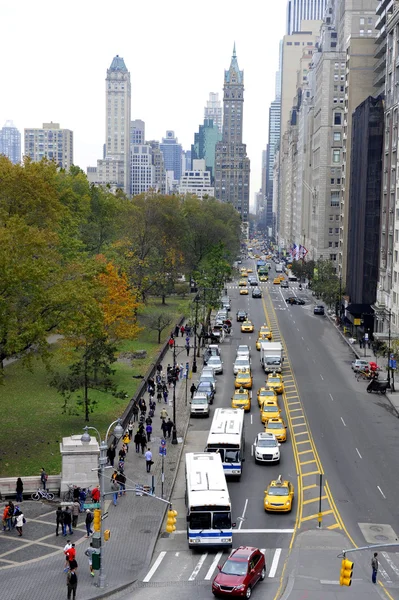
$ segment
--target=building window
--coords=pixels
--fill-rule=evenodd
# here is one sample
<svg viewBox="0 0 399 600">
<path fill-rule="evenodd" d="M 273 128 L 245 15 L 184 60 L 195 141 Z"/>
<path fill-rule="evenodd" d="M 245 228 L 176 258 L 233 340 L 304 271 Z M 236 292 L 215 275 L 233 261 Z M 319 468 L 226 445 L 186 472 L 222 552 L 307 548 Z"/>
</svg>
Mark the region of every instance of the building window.
<svg viewBox="0 0 399 600">
<path fill-rule="evenodd" d="M 333 191 L 331 192 L 331 196 L 330 203 L 331 207 L 339 207 L 340 205 L 340 192 L 338 191 Z"/>
<path fill-rule="evenodd" d="M 365 19 L 364 18 L 360 18 L 360 25 L 364 25 L 365 23 Z"/>
<path fill-rule="evenodd" d="M 333 152 L 333 163 L 340 163 L 341 160 L 340 155 L 340 150 L 334 149 Z"/>
<path fill-rule="evenodd" d="M 336 180 L 332 178 L 330 181 L 331 181 L 331 185 L 334 185 L 335 181 Z"/>
<path fill-rule="evenodd" d="M 333 242 L 329 242 L 329 247 L 332 248 L 333 246 Z"/>
<path fill-rule="evenodd" d="M 342 113 L 340 112 L 335 112 L 334 115 L 334 125 L 341 125 L 342 123 Z"/>
<path fill-rule="evenodd" d="M 335 261 L 337 257 L 337 255 L 335 254 L 330 254 L 330 259 L 331 261 Z"/>
<path fill-rule="evenodd" d="M 333 233 L 333 228 L 329 228 L 329 234 L 332 235 Z"/>
<path fill-rule="evenodd" d="M 341 141 L 341 132 L 334 132 L 333 136 L 333 140 L 336 142 L 339 141 L 337 142 Z"/>
</svg>

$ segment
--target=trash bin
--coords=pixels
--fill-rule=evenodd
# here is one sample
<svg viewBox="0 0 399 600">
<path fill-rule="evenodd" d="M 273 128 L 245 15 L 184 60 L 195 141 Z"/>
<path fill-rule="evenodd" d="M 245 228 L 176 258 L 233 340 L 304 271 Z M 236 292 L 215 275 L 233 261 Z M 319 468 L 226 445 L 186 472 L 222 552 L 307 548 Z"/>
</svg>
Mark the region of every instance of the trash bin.
<svg viewBox="0 0 399 600">
<path fill-rule="evenodd" d="M 92 558 L 92 565 L 94 570 L 100 570 L 101 557 L 100 553 L 93 553 Z"/>
</svg>

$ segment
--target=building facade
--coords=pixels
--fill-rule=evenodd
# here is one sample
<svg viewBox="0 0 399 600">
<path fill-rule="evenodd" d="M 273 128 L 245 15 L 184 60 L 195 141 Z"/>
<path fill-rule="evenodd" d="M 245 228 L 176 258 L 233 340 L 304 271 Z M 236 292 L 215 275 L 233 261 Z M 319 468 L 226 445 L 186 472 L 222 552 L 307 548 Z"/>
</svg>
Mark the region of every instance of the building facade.
<svg viewBox="0 0 399 600">
<path fill-rule="evenodd" d="M 246 146 L 243 142 L 243 115 L 244 93 L 244 73 L 239 68 L 234 44 L 233 53 L 229 70 L 225 71 L 224 81 L 223 112 L 223 125 L 222 140 L 216 145 L 215 170 L 215 192 L 216 198 L 222 201 L 231 203 L 240 214 L 244 222 L 248 221 L 249 208 L 250 162 L 246 152 Z"/>
<path fill-rule="evenodd" d="M 210 173 L 212 183 L 214 180 L 215 158 L 216 144 L 222 139 L 222 135 L 217 126 L 212 119 L 204 119 L 203 125 L 199 125 L 199 132 L 194 134 L 194 143 L 191 147 L 191 154 L 192 160 L 205 159 L 206 170 Z"/>
<path fill-rule="evenodd" d="M 130 151 L 131 154 L 130 159 L 131 171 L 130 178 L 131 184 L 130 195 L 133 196 L 146 192 L 151 189 L 154 189 L 155 179 L 155 167 L 153 163 L 152 148 L 150 144 L 132 144 Z"/>
<path fill-rule="evenodd" d="M 130 134 L 130 145 L 135 145 L 133 144 L 140 145 L 145 144 L 145 122 L 139 119 L 135 120 L 131 121 Z"/>
<path fill-rule="evenodd" d="M 287 20 L 286 31 L 287 35 L 290 35 L 301 30 L 301 22 L 305 20 L 309 21 L 312 20 L 322 20 L 324 17 L 325 9 L 327 0 L 288 0 L 287 5 Z"/>
<path fill-rule="evenodd" d="M 211 183 L 211 177 L 209 172 L 206 168 L 205 159 L 199 159 L 199 160 L 193 159 L 193 168 L 185 171 L 181 178 L 178 190 L 179 194 L 185 195 L 189 194 L 195 195 L 202 200 L 205 197 L 214 197 L 214 189 Z"/>
<path fill-rule="evenodd" d="M 14 126 L 13 122 L 8 120 L 0 131 L 0 155 L 4 155 L 14 164 L 19 164 L 21 161 L 21 135 L 18 129 Z"/>
<path fill-rule="evenodd" d="M 173 172 L 173 179 L 178 182 L 180 179 L 182 172 L 182 156 L 183 150 L 181 144 L 178 143 L 178 140 L 175 136 L 174 131 L 168 130 L 160 145 L 160 149 L 163 154 L 165 170 Z"/>
<path fill-rule="evenodd" d="M 69 170 L 73 163 L 73 132 L 68 129 L 61 129 L 59 123 L 43 123 L 43 127 L 38 129 L 34 128 L 24 130 L 24 155 L 28 157 L 33 161 L 38 162 L 44 158 L 55 161 L 59 167 L 64 169 Z"/>
<path fill-rule="evenodd" d="M 154 189 L 164 195 L 169 193 L 169 189 L 167 183 L 163 154 L 160 148 L 160 142 L 153 140 L 146 143 L 151 146 L 152 154 L 152 159 L 154 167 Z"/>
<path fill-rule="evenodd" d="M 222 132 L 223 120 L 223 113 L 221 101 L 219 99 L 219 94 L 211 92 L 209 95 L 209 99 L 204 110 L 204 120 L 212 120 L 215 125 L 218 129 L 221 135 Z"/>
</svg>

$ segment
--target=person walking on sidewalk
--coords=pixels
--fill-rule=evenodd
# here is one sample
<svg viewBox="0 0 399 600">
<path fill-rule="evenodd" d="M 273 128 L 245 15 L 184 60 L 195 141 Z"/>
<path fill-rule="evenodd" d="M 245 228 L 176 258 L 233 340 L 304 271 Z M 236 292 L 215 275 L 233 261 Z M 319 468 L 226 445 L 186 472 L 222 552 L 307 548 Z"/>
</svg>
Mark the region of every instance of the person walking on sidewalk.
<svg viewBox="0 0 399 600">
<path fill-rule="evenodd" d="M 168 436 L 169 439 L 171 437 L 171 433 L 173 428 L 173 423 L 170 417 L 166 423 L 167 430 Z"/>
<path fill-rule="evenodd" d="M 88 539 L 93 532 L 91 528 L 91 525 L 93 521 L 93 513 L 89 510 L 91 509 L 86 509 L 86 512 L 85 523 L 87 535 L 86 536 Z"/>
<path fill-rule="evenodd" d="M 147 442 L 149 442 L 151 441 L 152 427 L 152 426 L 149 422 L 146 426 L 146 430 Z"/>
<path fill-rule="evenodd" d="M 134 423 L 138 421 L 139 407 L 138 409 L 137 401 L 134 401 L 134 403 L 132 407 L 133 424 Z"/>
<path fill-rule="evenodd" d="M 67 599 L 70 600 L 75 600 L 76 598 L 76 593 L 78 581 L 78 580 L 75 568 L 68 570 L 67 577 Z"/>
<path fill-rule="evenodd" d="M 113 493 L 113 503 L 116 507 L 118 498 L 119 488 L 120 490 L 117 480 L 118 473 L 115 470 L 111 478 L 111 490 Z"/>
<path fill-rule="evenodd" d="M 112 467 L 114 466 L 114 462 L 116 453 L 116 449 L 115 445 L 110 446 L 107 451 L 107 456 L 109 463 Z"/>
<path fill-rule="evenodd" d="M 41 469 L 40 478 L 43 490 L 46 490 L 46 483 L 48 479 L 48 476 L 43 466 Z"/>
<path fill-rule="evenodd" d="M 63 511 L 61 506 L 58 506 L 57 510 L 56 511 L 56 536 L 59 536 L 59 528 L 61 525 L 61 529 L 63 532 Z"/>
<path fill-rule="evenodd" d="M 129 440 L 131 440 L 133 432 L 133 423 L 131 419 L 128 424 L 128 432 Z"/>
<path fill-rule="evenodd" d="M 16 483 L 16 502 L 22 502 L 23 500 L 23 483 L 21 478 L 19 476 Z"/>
<path fill-rule="evenodd" d="M 162 408 L 160 412 L 160 417 L 162 421 L 163 421 L 168 418 L 168 414 L 166 408 Z"/>
<path fill-rule="evenodd" d="M 140 443 L 141 447 L 142 453 L 144 456 L 146 445 L 147 447 L 147 441 L 146 436 L 144 431 L 143 432 L 142 430 Z"/>
<path fill-rule="evenodd" d="M 163 392 L 164 403 L 167 404 L 168 402 L 168 390 L 165 388 Z"/>
<path fill-rule="evenodd" d="M 192 399 L 193 399 L 194 393 L 195 393 L 197 389 L 194 383 L 193 382 L 190 388 L 191 398 Z"/>
<path fill-rule="evenodd" d="M 377 581 L 378 566 L 379 568 L 378 558 L 378 554 L 379 553 L 375 552 L 372 559 L 371 558 L 372 576 L 372 581 L 375 585 Z"/>
<path fill-rule="evenodd" d="M 163 434 L 163 438 L 166 438 L 167 433 L 168 429 L 167 421 L 163 420 L 162 419 L 161 428 Z"/>
<path fill-rule="evenodd" d="M 134 437 L 134 441 L 135 445 L 136 453 L 139 453 L 140 449 L 141 439 L 141 434 L 137 431 Z"/>
<path fill-rule="evenodd" d="M 185 332 L 185 328 L 183 324 L 180 328 L 181 337 L 184 337 Z"/>
<path fill-rule="evenodd" d="M 150 448 L 149 447 L 145 454 L 146 464 L 146 469 L 147 473 L 150 473 L 152 464 L 153 464 L 152 457 L 152 453 L 150 450 Z"/>
<path fill-rule="evenodd" d="M 67 527 L 69 530 L 69 535 L 73 534 L 72 525 L 72 515 L 69 507 L 68 506 L 64 509 L 63 514 L 63 536 L 65 537 L 67 534 Z"/>
<path fill-rule="evenodd" d="M 92 564 L 92 560 L 93 554 L 97 553 L 96 552 L 95 548 L 94 548 L 92 543 L 90 543 L 90 546 L 86 549 L 85 554 L 88 558 L 89 567 L 91 576 L 94 577 L 95 575 Z"/>
<path fill-rule="evenodd" d="M 18 532 L 19 536 L 20 536 L 24 535 L 22 533 L 23 526 L 25 521 L 23 513 L 18 509 L 16 512 L 16 528 Z"/>
<path fill-rule="evenodd" d="M 80 510 L 80 504 L 78 501 L 74 501 L 72 507 L 72 526 L 74 530 L 77 527 L 79 514 Z"/>
</svg>

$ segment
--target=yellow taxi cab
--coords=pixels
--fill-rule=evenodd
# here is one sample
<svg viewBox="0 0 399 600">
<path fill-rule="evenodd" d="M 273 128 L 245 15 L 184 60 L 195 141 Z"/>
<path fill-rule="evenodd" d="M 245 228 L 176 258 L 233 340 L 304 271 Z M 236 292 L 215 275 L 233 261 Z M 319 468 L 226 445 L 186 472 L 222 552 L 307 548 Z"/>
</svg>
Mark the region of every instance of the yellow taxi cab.
<svg viewBox="0 0 399 600">
<path fill-rule="evenodd" d="M 241 267 L 240 270 L 241 274 L 242 272 L 246 272 L 247 268 L 246 270 L 246 267 Z"/>
<path fill-rule="evenodd" d="M 276 285 L 280 285 L 280 279 L 281 278 L 277 277 L 275 279 L 274 277 L 273 284 Z"/>
<path fill-rule="evenodd" d="M 235 387 L 236 389 L 242 387 L 246 389 L 252 389 L 252 377 L 251 373 L 249 369 L 243 369 L 237 373 L 235 381 Z"/>
<path fill-rule="evenodd" d="M 232 405 L 231 403 L 232 408 L 241 408 L 247 412 L 251 410 L 251 399 L 250 394 L 247 390 L 241 387 L 234 392 L 232 399 Z"/>
<path fill-rule="evenodd" d="M 270 482 L 264 493 L 264 508 L 266 512 L 291 512 L 294 496 L 294 486 L 289 480 L 283 480 L 281 475 L 279 475 L 278 479 Z"/>
<path fill-rule="evenodd" d="M 258 391 L 257 394 L 257 398 L 259 406 L 260 408 L 266 399 L 278 401 L 277 394 L 274 390 L 265 387 L 261 387 Z"/>
<path fill-rule="evenodd" d="M 247 285 L 247 281 L 245 279 L 241 279 L 240 278 L 239 283 L 238 285 L 240 286 L 244 286 L 246 287 Z"/>
<path fill-rule="evenodd" d="M 271 418 L 280 418 L 281 412 L 276 399 L 271 398 L 267 400 L 264 400 L 260 408 L 261 423 L 264 423 Z"/>
<path fill-rule="evenodd" d="M 248 277 L 248 273 L 246 270 L 244 272 L 243 270 L 240 274 L 241 277 L 243 277 L 247 278 Z"/>
<path fill-rule="evenodd" d="M 247 271 L 247 273 L 253 273 L 253 269 L 252 268 L 248 268 Z"/>
<path fill-rule="evenodd" d="M 271 340 L 272 338 L 272 333 L 267 325 L 265 324 L 261 326 L 259 333 L 259 337 L 263 336 L 267 339 Z"/>
<path fill-rule="evenodd" d="M 242 295 L 248 295 L 248 291 L 247 287 L 243 288 L 245 287 L 240 287 L 240 289 L 239 294 Z"/>
<path fill-rule="evenodd" d="M 262 336 L 259 336 L 256 342 L 256 348 L 259 352 L 261 348 L 261 342 L 264 341 L 268 341 L 268 338 L 264 335 L 260 335 Z"/>
<path fill-rule="evenodd" d="M 245 320 L 247 321 L 242 322 L 241 327 L 241 332 L 252 332 L 254 331 L 254 327 L 253 323 L 249 320 Z"/>
<path fill-rule="evenodd" d="M 274 434 L 279 442 L 286 442 L 287 438 L 287 427 L 283 419 L 281 418 L 270 418 L 265 424 L 265 432 Z"/>
<path fill-rule="evenodd" d="M 283 379 L 281 375 L 276 373 L 273 373 L 268 376 L 266 384 L 267 386 L 268 387 L 275 390 L 277 394 L 282 394 L 284 390 L 284 388 Z"/>
<path fill-rule="evenodd" d="M 268 280 L 268 276 L 264 275 L 260 275 L 262 276 L 259 276 L 259 281 L 262 282 L 267 282 Z"/>
<path fill-rule="evenodd" d="M 277 277 L 280 279 L 280 282 L 285 280 L 285 276 L 282 274 Z"/>
</svg>

